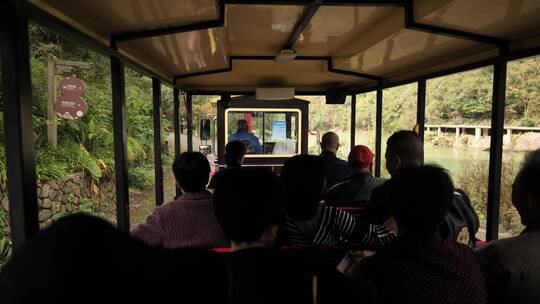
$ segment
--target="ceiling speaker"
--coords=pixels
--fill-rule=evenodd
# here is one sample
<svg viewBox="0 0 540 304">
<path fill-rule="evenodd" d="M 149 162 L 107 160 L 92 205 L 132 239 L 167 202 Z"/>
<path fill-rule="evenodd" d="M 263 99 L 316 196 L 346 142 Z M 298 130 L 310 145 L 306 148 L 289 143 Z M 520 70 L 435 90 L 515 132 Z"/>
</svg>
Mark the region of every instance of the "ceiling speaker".
<svg viewBox="0 0 540 304">
<path fill-rule="evenodd" d="M 326 93 L 326 104 L 344 104 L 346 99 L 346 94 L 344 90 L 338 89 L 328 89 Z"/>
</svg>

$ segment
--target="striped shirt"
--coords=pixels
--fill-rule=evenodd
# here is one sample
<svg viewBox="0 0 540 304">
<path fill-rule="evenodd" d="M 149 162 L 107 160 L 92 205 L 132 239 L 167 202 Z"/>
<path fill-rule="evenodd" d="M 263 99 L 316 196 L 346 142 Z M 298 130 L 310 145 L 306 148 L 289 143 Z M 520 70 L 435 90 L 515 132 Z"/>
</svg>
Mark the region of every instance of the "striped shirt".
<svg viewBox="0 0 540 304">
<path fill-rule="evenodd" d="M 319 219 L 318 224 L 314 228 L 315 233 L 311 233 L 304 228 L 303 230 L 297 221 L 287 217 L 286 222 L 286 227 L 289 240 L 295 245 L 303 247 L 316 246 L 330 247 L 340 245 L 349 242 L 357 243 L 370 246 L 379 247 L 387 246 L 396 236 L 394 232 L 382 225 L 376 225 L 358 221 L 350 214 L 346 212 L 330 206 L 319 206 Z"/>
</svg>

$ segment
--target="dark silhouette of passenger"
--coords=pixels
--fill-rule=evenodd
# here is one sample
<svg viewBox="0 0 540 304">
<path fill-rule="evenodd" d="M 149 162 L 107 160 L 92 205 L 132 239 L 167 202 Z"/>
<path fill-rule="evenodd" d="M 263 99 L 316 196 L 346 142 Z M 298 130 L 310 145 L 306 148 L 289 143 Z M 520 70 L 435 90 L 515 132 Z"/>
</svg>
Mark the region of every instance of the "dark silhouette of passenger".
<svg viewBox="0 0 540 304">
<path fill-rule="evenodd" d="M 230 293 L 229 303 L 312 303 L 312 278 L 304 257 L 271 250 L 277 234 L 279 225 L 283 220 L 283 189 L 278 177 L 271 172 L 259 169 L 239 168 L 232 168 L 224 171 L 222 176 L 217 182 L 215 193 L 215 208 L 216 216 L 228 237 L 232 240 L 231 247 L 233 252 L 224 256 L 228 265 L 230 281 L 229 286 Z"/>
<path fill-rule="evenodd" d="M 452 203 L 454 189 L 451 179 L 444 169 L 434 166 L 422 166 L 418 167 L 407 167 L 394 174 L 390 188 L 391 208 L 401 235 L 387 247 L 379 251 L 374 255 L 361 261 L 353 273 L 362 303 L 390 303 L 394 304 L 405 303 L 436 303 L 443 304 L 448 303 L 477 304 L 486 303 L 485 283 L 478 259 L 471 249 L 450 239 L 441 239 L 438 235 L 438 230 Z"/>
<path fill-rule="evenodd" d="M 225 147 L 225 152 L 224 156 L 227 168 L 232 168 L 241 167 L 243 163 L 245 155 L 247 152 L 247 147 L 243 142 L 239 141 L 232 141 L 227 143 Z M 224 169 L 222 169 L 214 174 L 208 186 L 208 189 L 215 189 L 216 184 L 218 179 L 220 178 L 223 173 Z"/>
<path fill-rule="evenodd" d="M 115 228 L 110 224 L 99 218 L 82 214 L 75 214 L 63 218 L 30 240 L 15 252 L 12 258 L 0 274 L 0 290 L 2 304 L 23 303 L 155 303 L 177 301 L 184 299 L 196 299 L 202 303 L 222 303 L 226 300 L 227 288 L 227 279 L 225 269 L 220 257 L 215 253 L 204 250 L 186 249 L 178 251 L 171 251 L 147 246 L 142 242 Z"/>
<path fill-rule="evenodd" d="M 282 168 L 281 177 L 284 182 L 286 191 L 286 225 L 288 238 L 294 245 L 306 247 L 311 246 L 332 246 L 341 245 L 351 241 L 378 247 L 386 246 L 396 235 L 382 225 L 373 225 L 357 220 L 350 214 L 331 206 L 321 205 L 324 191 L 324 178 L 325 174 L 323 161 L 319 157 L 311 155 L 298 155 L 288 159 Z"/>
<path fill-rule="evenodd" d="M 351 177 L 344 181 L 335 185 L 326 192 L 326 204 L 334 206 L 351 206 L 364 207 L 368 202 L 374 187 L 381 185 L 384 181 L 384 179 L 373 177 L 372 171 L 373 159 L 373 154 L 368 147 L 361 145 L 357 145 L 350 151 L 348 158 L 348 165 L 352 173 Z"/>
<path fill-rule="evenodd" d="M 337 134 L 333 132 L 328 132 L 322 135 L 320 146 L 321 146 L 321 151 L 320 158 L 323 160 L 325 168 L 325 178 L 326 184 L 325 189 L 329 189 L 336 184 L 343 181 L 349 177 L 350 177 L 351 173 L 346 161 L 339 159 L 336 154 L 340 146 L 339 142 L 339 138 Z"/>
<path fill-rule="evenodd" d="M 449 208 L 449 212 L 446 216 L 439 230 L 439 235 L 443 238 L 451 238 L 473 247 L 475 246 L 475 234 L 479 228 L 479 219 L 466 194 L 461 189 L 456 189 L 454 196 L 454 201 Z M 392 177 L 405 169 L 422 166 L 424 162 L 424 152 L 422 142 L 420 138 L 414 131 L 402 130 L 396 132 L 389 137 L 387 141 L 387 146 L 385 155 L 387 168 Z M 372 223 L 378 223 L 385 222 L 391 219 L 392 214 L 390 206 L 389 189 L 392 183 L 392 179 L 379 186 L 374 188 L 367 207 L 359 215 L 360 218 Z"/>
<path fill-rule="evenodd" d="M 242 119 L 237 122 L 237 131 L 233 134 L 228 137 L 228 142 L 236 141 L 240 141 L 245 143 L 247 147 L 247 154 L 262 154 L 262 149 L 259 140 L 256 136 L 248 132 L 248 125 L 246 120 Z"/>
<path fill-rule="evenodd" d="M 386 167 L 391 176 L 394 175 L 404 168 L 415 167 L 423 165 L 424 156 L 423 145 L 418 135 L 412 131 L 401 130 L 391 135 L 387 141 L 387 146 L 385 154 L 386 162 Z M 367 207 L 361 215 L 361 218 L 373 223 L 379 223 L 387 221 L 391 216 L 390 208 L 389 191 L 391 180 L 386 182 L 381 186 L 374 188 Z"/>
<path fill-rule="evenodd" d="M 540 159 L 536 159 L 534 155 L 540 155 L 540 149 L 529 154 L 524 165 L 516 177 L 512 187 L 512 201 L 520 216 L 522 224 L 527 228 L 518 236 L 491 242 L 477 251 L 486 279 L 489 303 L 540 303 L 540 254 L 540 189 L 539 185 L 540 177 Z"/>
<path fill-rule="evenodd" d="M 228 246 L 229 242 L 214 215 L 212 193 L 205 189 L 209 179 L 210 169 L 209 162 L 203 154 L 196 152 L 183 152 L 174 162 L 172 167 L 178 184 L 183 193 L 176 201 L 156 207 L 151 215 L 147 218 L 145 223 L 141 224 L 132 231 L 132 235 L 153 246 L 162 246 L 166 248 L 211 248 Z"/>
</svg>

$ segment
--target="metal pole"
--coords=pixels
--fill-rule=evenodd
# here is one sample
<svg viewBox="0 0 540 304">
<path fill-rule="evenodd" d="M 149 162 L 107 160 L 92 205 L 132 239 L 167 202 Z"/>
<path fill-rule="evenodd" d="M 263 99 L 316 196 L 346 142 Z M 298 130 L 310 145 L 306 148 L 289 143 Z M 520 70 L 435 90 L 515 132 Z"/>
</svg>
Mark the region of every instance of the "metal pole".
<svg viewBox="0 0 540 304">
<path fill-rule="evenodd" d="M 174 123 L 174 151 L 175 159 L 179 157 L 181 153 L 181 147 L 180 124 L 180 108 L 179 95 L 180 93 L 178 88 L 173 88 L 173 113 L 174 119 L 173 117 Z M 176 193 L 175 197 L 179 197 L 181 194 L 181 189 L 176 185 Z"/>
<path fill-rule="evenodd" d="M 0 39 L 2 70 L 2 78 L 4 97 L 3 107 L 7 173 L 7 182 L 9 201 L 9 211 L 12 242 L 15 249 L 19 248 L 33 235 L 39 232 L 36 182 L 35 158 L 33 128 L 31 84 L 29 58 L 28 27 L 28 19 L 24 11 L 19 4 L 9 2 L 0 5 Z"/>
<path fill-rule="evenodd" d="M 503 143 L 504 113 L 505 107 L 506 81 L 507 61 L 494 64 L 493 92 L 491 131 L 490 156 L 489 165 L 488 190 L 486 240 L 490 241 L 498 238 L 500 200 Z"/>
<path fill-rule="evenodd" d="M 162 159 L 161 120 L 161 83 L 159 79 L 153 76 L 152 81 L 153 107 L 153 116 L 154 138 L 154 155 L 155 177 L 155 200 L 156 206 L 162 205 L 164 200 L 163 177 Z"/>
<path fill-rule="evenodd" d="M 427 80 L 423 79 L 418 81 L 417 96 L 417 116 L 418 134 L 422 141 L 423 143 L 424 141 L 425 116 L 426 89 L 426 81 Z"/>
<path fill-rule="evenodd" d="M 130 227 L 129 198 L 128 177 L 127 144 L 127 132 L 125 114 L 126 110 L 125 105 L 125 79 L 124 64 L 118 57 L 110 56 L 111 66 L 112 102 L 114 142 L 115 172 L 116 200 L 117 226 L 121 231 L 129 231 Z"/>
<path fill-rule="evenodd" d="M 351 134 L 350 143 L 350 148 L 352 149 L 355 145 L 356 124 L 356 95 L 354 94 L 352 95 L 351 96 L 351 127 L 350 136 Z"/>
<path fill-rule="evenodd" d="M 186 102 L 187 120 L 187 147 L 189 152 L 193 151 L 193 125 L 192 104 L 192 94 L 188 93 L 186 97 L 185 104 Z"/>
<path fill-rule="evenodd" d="M 376 103 L 376 131 L 375 154 L 375 176 L 380 178 L 381 168 L 381 155 L 382 151 L 381 147 L 382 135 L 382 117 L 383 95 L 383 90 L 381 84 L 377 90 Z"/>
<path fill-rule="evenodd" d="M 55 70 L 55 59 L 56 59 L 53 55 L 49 54 L 47 64 L 47 75 L 48 95 L 47 118 L 47 129 L 48 143 L 53 147 L 57 147 L 57 130 L 56 113 L 54 109 L 54 105 L 56 100 L 55 79 L 56 81 Z"/>
</svg>

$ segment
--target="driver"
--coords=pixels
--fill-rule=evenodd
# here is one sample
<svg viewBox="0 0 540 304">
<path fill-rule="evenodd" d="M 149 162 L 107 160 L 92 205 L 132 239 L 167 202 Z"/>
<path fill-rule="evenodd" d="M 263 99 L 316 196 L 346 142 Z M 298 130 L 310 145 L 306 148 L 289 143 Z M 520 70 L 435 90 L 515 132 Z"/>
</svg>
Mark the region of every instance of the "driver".
<svg viewBox="0 0 540 304">
<path fill-rule="evenodd" d="M 261 146 L 258 138 L 254 135 L 248 132 L 248 125 L 246 120 L 242 119 L 237 122 L 237 131 L 233 134 L 228 137 L 228 142 L 236 141 L 240 141 L 246 143 L 247 149 L 247 154 L 261 154 L 262 152 Z"/>
</svg>

